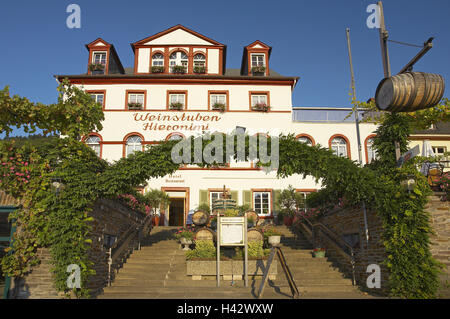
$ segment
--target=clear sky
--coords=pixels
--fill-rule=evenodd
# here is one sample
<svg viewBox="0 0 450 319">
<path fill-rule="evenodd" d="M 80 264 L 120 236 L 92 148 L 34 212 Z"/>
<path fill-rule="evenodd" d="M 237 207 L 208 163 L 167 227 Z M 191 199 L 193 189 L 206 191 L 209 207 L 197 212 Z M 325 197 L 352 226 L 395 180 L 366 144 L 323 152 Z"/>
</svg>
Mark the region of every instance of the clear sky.
<svg viewBox="0 0 450 319">
<path fill-rule="evenodd" d="M 366 25 L 367 14 L 366 7 L 377 0 L 350 0 L 346 1 L 324 0 L 269 1 L 265 0 L 230 0 L 226 1 L 206 0 L 184 1 L 176 0 L 165 1 L 133 0 L 122 1 L 90 0 L 43 0 L 39 1 L 3 0 L 0 11 L 0 89 L 9 84 L 12 93 L 28 97 L 32 100 L 47 103 L 56 101 L 56 81 L 53 74 L 78 74 L 85 73 L 88 53 L 84 45 L 100 37 L 114 45 L 124 66 L 133 67 L 134 59 L 130 44 L 178 24 L 183 25 L 217 41 L 227 45 L 227 68 L 240 68 L 243 47 L 258 39 L 273 47 L 269 66 L 283 75 L 299 76 L 300 80 L 293 93 L 293 106 L 327 106 L 350 107 L 350 76 L 345 29 L 350 28 L 357 98 L 364 101 L 374 96 L 376 87 L 383 76 L 378 29 L 369 29 Z M 450 79 L 450 26 L 448 21 L 450 14 L 450 0 L 384 0 L 383 4 L 387 28 L 391 39 L 420 45 L 431 36 L 435 36 L 434 47 L 416 66 L 414 70 L 442 74 L 446 79 Z M 389 50 L 391 61 L 392 73 L 396 74 L 420 49 L 389 43 Z M 66 25 L 66 8 L 71 2 L 81 6 L 81 29 L 69 29 Z"/>
</svg>

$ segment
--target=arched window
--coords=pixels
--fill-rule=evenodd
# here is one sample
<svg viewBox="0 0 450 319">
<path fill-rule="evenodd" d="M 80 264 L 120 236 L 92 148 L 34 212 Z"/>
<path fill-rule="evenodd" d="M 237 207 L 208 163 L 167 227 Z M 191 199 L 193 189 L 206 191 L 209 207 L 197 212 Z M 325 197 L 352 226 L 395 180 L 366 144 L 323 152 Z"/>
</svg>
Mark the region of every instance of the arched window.
<svg viewBox="0 0 450 319">
<path fill-rule="evenodd" d="M 194 62 L 193 69 L 194 73 L 205 73 L 206 69 L 205 70 L 206 63 L 206 59 L 204 54 L 198 53 L 199 54 L 195 54 L 193 58 L 193 64 Z"/>
<path fill-rule="evenodd" d="M 349 148 L 345 139 L 341 137 L 335 137 L 331 142 L 331 148 L 334 154 L 335 154 L 341 157 L 347 157 L 348 153 L 347 149 Z"/>
<path fill-rule="evenodd" d="M 100 137 L 99 137 L 95 135 L 89 135 L 85 140 L 86 145 L 91 148 L 95 152 L 98 157 L 100 157 L 101 153 L 101 148 L 100 141 L 101 141 Z"/>
<path fill-rule="evenodd" d="M 367 139 L 366 143 L 367 161 L 368 164 L 377 159 L 377 155 L 376 151 L 373 147 L 374 138 L 372 137 L 368 139 Z"/>
<path fill-rule="evenodd" d="M 185 73 L 187 69 L 188 63 L 188 57 L 185 53 L 181 51 L 177 51 L 177 52 L 172 53 L 169 58 L 170 68 L 170 72 L 172 73 L 180 69 L 180 70 L 184 68 L 184 71 L 185 72 L 176 72 L 179 73 Z M 178 67 L 178 68 L 173 69 L 175 68 L 173 67 Z M 180 68 L 180 67 L 184 67 L 183 68 Z"/>
<path fill-rule="evenodd" d="M 163 66 L 164 64 L 164 58 L 163 54 L 159 53 L 155 53 L 152 58 L 152 66 Z"/>
<path fill-rule="evenodd" d="M 296 138 L 297 141 L 303 143 L 308 144 L 306 145 L 312 146 L 313 144 L 312 140 L 308 137 L 304 136 L 300 136 Z"/>
<path fill-rule="evenodd" d="M 126 156 L 128 156 L 133 153 L 137 151 L 142 151 L 142 138 L 136 135 L 131 135 L 133 136 L 128 137 L 126 141 Z"/>
<path fill-rule="evenodd" d="M 184 139 L 184 136 L 180 133 L 171 133 L 166 139 L 166 140 L 171 141 L 176 140 L 180 140 Z"/>
</svg>

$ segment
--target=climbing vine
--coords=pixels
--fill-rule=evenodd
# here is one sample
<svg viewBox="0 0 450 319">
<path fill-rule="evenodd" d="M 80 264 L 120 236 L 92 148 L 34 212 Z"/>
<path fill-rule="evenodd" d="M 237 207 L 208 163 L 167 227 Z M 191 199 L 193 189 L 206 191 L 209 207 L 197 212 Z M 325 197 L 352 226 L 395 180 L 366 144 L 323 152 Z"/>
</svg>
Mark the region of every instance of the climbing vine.
<svg viewBox="0 0 450 319">
<path fill-rule="evenodd" d="M 36 257 L 36 247 L 50 247 L 56 288 L 60 291 L 66 291 L 67 265 L 76 264 L 81 266 L 82 287 L 86 287 L 93 268 L 87 257 L 87 252 L 91 244 L 88 239 L 90 217 L 88 213 L 93 202 L 99 198 L 116 198 L 122 194 L 134 194 L 134 188 L 147 182 L 150 178 L 161 177 L 176 171 L 180 165 L 172 161 L 171 153 L 176 141 L 165 141 L 142 152 L 137 152 L 112 164 L 99 159 L 92 150 L 80 142 L 80 137 L 93 131 L 100 130 L 103 117 L 101 105 L 94 103 L 90 96 L 79 89 L 63 81 L 59 88 L 58 104 L 48 105 L 36 104 L 18 96 L 10 97 L 7 88 L 0 92 L 0 132 L 10 133 L 13 125 L 31 131 L 40 128 L 49 133 L 59 133 L 65 137 L 37 147 L 26 145 L 19 147 L 9 142 L 0 143 L 0 189 L 22 199 L 23 207 L 11 217 L 17 218 L 18 231 L 16 235 L 12 254 L 2 260 L 3 271 L 10 276 L 22 276 L 40 261 Z M 409 165 L 397 170 L 391 153 L 393 140 L 399 141 L 401 148 L 405 150 L 410 128 L 401 116 L 391 116 L 378 130 L 374 145 L 380 153 L 381 160 L 363 168 L 348 159 L 336 156 L 328 149 L 317 146 L 310 146 L 296 141 L 293 135 L 279 136 L 279 158 L 278 177 L 285 177 L 295 174 L 313 177 L 325 187 L 315 197 L 323 203 L 338 204 L 339 199 L 345 198 L 348 205 L 356 205 L 364 201 L 368 207 L 377 211 L 382 218 L 385 231 L 383 238 L 388 258 L 386 262 L 391 274 L 390 281 L 392 295 L 404 297 L 431 298 L 436 292 L 438 264 L 432 258 L 428 247 L 430 228 L 427 213 L 423 210 L 429 190 L 423 178 Z M 411 194 L 399 185 L 408 174 L 414 174 L 418 184 Z M 221 151 L 216 150 L 217 159 L 226 160 L 226 144 Z M 249 160 L 250 136 L 245 139 L 245 159 Z M 61 180 L 64 186 L 63 190 L 55 191 L 53 187 L 55 180 Z M 195 160 L 194 137 L 190 137 L 192 143 L 189 156 L 190 160 Z M 202 160 L 196 164 L 207 167 L 220 165 L 219 160 L 210 164 Z M 205 149 L 214 140 L 202 139 L 201 150 Z M 76 292 L 80 296 L 89 296 L 89 291 L 84 288 Z M 233 140 L 235 158 L 238 151 L 237 142 Z M 257 163 L 263 167 L 271 164 Z"/>
</svg>

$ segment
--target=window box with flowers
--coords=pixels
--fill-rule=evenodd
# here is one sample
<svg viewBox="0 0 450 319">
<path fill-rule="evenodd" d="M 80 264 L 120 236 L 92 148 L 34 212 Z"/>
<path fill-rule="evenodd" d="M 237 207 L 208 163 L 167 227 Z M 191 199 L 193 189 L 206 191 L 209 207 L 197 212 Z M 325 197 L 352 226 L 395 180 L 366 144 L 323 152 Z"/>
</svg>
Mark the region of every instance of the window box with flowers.
<svg viewBox="0 0 450 319">
<path fill-rule="evenodd" d="M 206 73 L 206 68 L 203 66 L 194 66 L 193 71 L 194 73 L 198 74 L 202 74 Z"/>
<path fill-rule="evenodd" d="M 270 110 L 270 106 L 269 106 L 265 103 L 258 103 L 252 106 L 252 110 L 262 112 L 268 112 Z"/>
<path fill-rule="evenodd" d="M 95 75 L 96 74 L 104 74 L 104 72 L 105 66 L 102 64 L 96 63 L 93 63 L 89 64 L 89 69 L 91 73 L 91 74 Z"/>
<path fill-rule="evenodd" d="M 214 103 L 212 107 L 212 109 L 217 111 L 224 112 L 226 109 L 226 105 L 222 103 Z"/>
<path fill-rule="evenodd" d="M 178 102 L 173 102 L 169 105 L 169 109 L 172 110 L 183 110 L 184 105 L 182 104 L 184 103 Z"/>
<path fill-rule="evenodd" d="M 264 67 L 266 66 L 255 66 L 251 68 L 251 71 L 253 75 L 257 75 L 261 76 L 265 75 L 266 68 Z"/>
<path fill-rule="evenodd" d="M 142 104 L 137 102 L 129 102 L 128 105 L 128 109 L 131 110 L 142 110 L 143 108 Z"/>
<path fill-rule="evenodd" d="M 187 73 L 186 72 L 186 67 L 181 65 L 174 65 L 176 66 L 172 66 L 172 73 L 181 74 Z"/>
<path fill-rule="evenodd" d="M 152 66 L 151 69 L 151 73 L 163 73 L 164 71 L 164 66 Z"/>
</svg>

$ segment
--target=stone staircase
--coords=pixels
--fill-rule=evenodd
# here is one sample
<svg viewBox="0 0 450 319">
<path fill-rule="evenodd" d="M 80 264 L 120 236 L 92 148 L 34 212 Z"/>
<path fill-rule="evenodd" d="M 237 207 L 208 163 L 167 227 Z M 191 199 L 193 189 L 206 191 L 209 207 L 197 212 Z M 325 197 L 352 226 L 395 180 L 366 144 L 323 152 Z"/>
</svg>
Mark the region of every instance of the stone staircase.
<svg viewBox="0 0 450 319">
<path fill-rule="evenodd" d="M 139 251 L 135 251 L 116 276 L 112 286 L 105 288 L 103 294 L 97 297 L 110 299 L 117 298 L 136 299 L 140 298 L 151 299 L 159 298 L 168 299 L 244 299 L 255 298 L 259 289 L 261 279 L 249 279 L 249 287 L 244 287 L 243 281 L 236 281 L 233 285 L 228 281 L 221 281 L 221 287 L 217 289 L 215 278 L 195 281 L 186 275 L 185 251 L 181 250 L 179 243 L 171 237 L 176 227 L 155 227 Z M 365 298 L 369 297 L 359 291 L 357 287 L 352 286 L 351 279 L 346 278 L 325 258 L 313 258 L 311 252 L 312 248 L 310 244 L 305 238 L 295 236 L 286 226 L 277 226 L 278 230 L 283 234 L 281 247 L 302 298 Z M 263 296 L 264 299 L 291 298 L 290 288 L 279 263 L 277 279 L 273 281 L 269 280 L 266 285 Z"/>
</svg>

